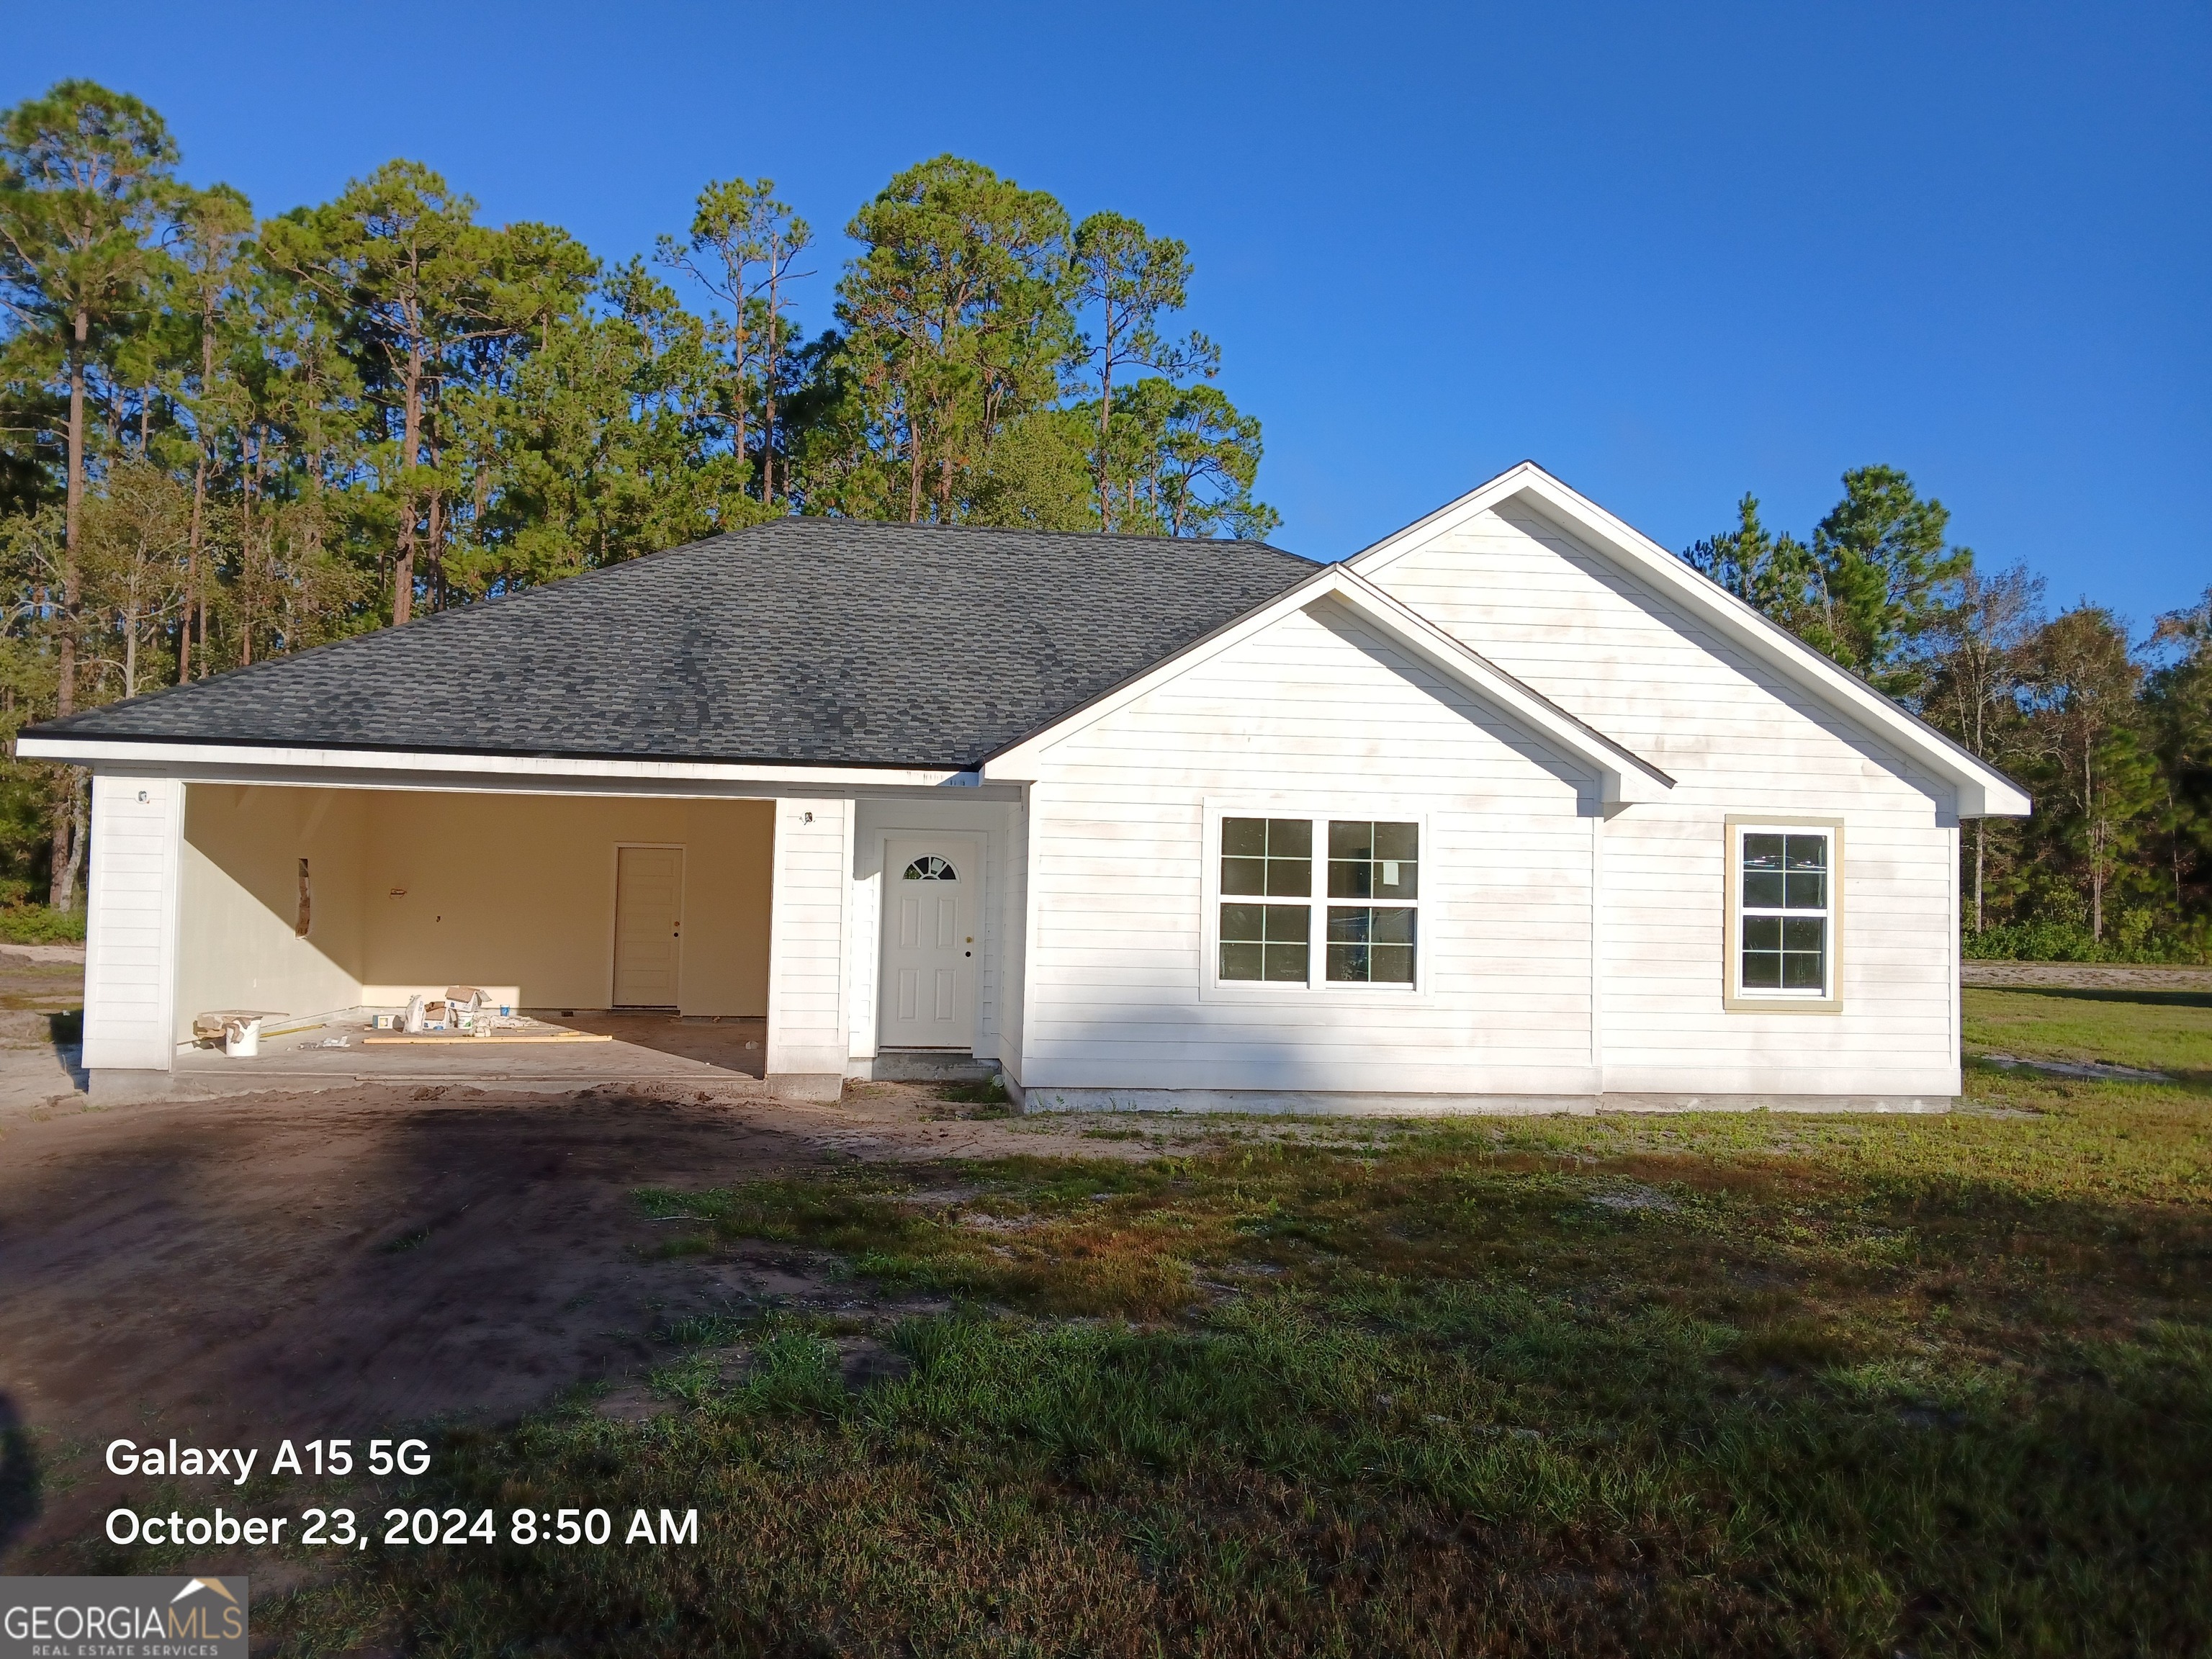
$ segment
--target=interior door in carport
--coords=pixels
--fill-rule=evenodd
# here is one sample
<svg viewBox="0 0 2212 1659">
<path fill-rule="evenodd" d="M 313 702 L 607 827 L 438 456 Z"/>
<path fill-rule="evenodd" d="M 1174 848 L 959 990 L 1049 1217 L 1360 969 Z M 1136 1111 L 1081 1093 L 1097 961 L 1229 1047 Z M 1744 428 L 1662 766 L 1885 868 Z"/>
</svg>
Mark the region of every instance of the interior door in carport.
<svg viewBox="0 0 2212 1659">
<path fill-rule="evenodd" d="M 613 1003 L 617 1006 L 676 1007 L 679 1000 L 680 938 L 684 862 L 683 848 L 671 847 L 623 847 L 617 849 L 617 882 Z"/>
<path fill-rule="evenodd" d="M 884 870 L 884 965 L 879 1043 L 884 1047 L 971 1049 L 974 1038 L 975 898 L 980 884 L 971 842 L 892 840 L 887 843 Z"/>
</svg>

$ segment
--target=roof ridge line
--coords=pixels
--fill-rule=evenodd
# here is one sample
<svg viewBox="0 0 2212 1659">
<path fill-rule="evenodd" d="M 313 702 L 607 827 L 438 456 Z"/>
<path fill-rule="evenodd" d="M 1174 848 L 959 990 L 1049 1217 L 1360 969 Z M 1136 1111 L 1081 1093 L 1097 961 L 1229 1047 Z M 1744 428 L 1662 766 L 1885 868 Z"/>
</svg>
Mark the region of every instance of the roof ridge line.
<svg viewBox="0 0 2212 1659">
<path fill-rule="evenodd" d="M 861 519 L 836 514 L 791 514 L 780 516 L 637 557 L 647 557 L 717 540 L 741 538 L 760 531 L 792 526 L 850 526 L 932 534 L 953 533 L 1016 536 L 1094 542 L 1144 543 L 1189 547 L 1216 546 L 1261 550 L 1310 563 L 1322 563 L 1260 538 L 1192 537 L 1098 531 L 1074 531 L 1015 526 L 957 524 Z"/>
</svg>

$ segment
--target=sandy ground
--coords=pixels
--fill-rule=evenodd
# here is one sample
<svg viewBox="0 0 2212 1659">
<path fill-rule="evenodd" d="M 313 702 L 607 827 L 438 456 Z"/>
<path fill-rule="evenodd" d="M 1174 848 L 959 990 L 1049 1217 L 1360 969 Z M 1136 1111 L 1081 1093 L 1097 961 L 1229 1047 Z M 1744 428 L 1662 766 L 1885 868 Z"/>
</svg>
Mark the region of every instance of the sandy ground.
<svg viewBox="0 0 2212 1659">
<path fill-rule="evenodd" d="M 0 1119 L 14 1109 L 82 1096 L 86 1079 L 78 1064 L 74 1016 L 82 1005 L 82 945 L 0 946 Z"/>
<path fill-rule="evenodd" d="M 428 1417 L 512 1417 L 580 1381 L 635 1376 L 663 1352 L 652 1334 L 684 1316 L 780 1304 L 839 1309 L 860 1295 L 805 1254 L 762 1249 L 661 1261 L 651 1254 L 670 1229 L 645 1217 L 630 1195 L 640 1186 L 701 1188 L 845 1160 L 1140 1152 L 1130 1144 L 1080 1139 L 1080 1120 L 971 1120 L 928 1087 L 855 1085 L 837 1105 L 666 1097 L 610 1087 L 566 1097 L 450 1086 L 335 1089 L 97 1109 L 72 1102 L 0 1115 L 0 1425 L 18 1425 L 14 1455 L 37 1460 L 36 1495 L 27 1504 L 20 1466 L 0 1494 L 0 1548 L 82 1533 L 119 1488 L 98 1465 L 96 1449 L 115 1434 L 212 1446 L 389 1432 Z"/>
<path fill-rule="evenodd" d="M 855 1084 L 834 1104 L 780 1102 L 759 1082 L 759 1022 L 696 1022 L 630 1015 L 574 1020 L 617 1041 L 517 1052 L 319 1049 L 327 1030 L 294 1037 L 255 1062 L 192 1055 L 190 1096 L 115 1104 L 90 1103 L 71 1038 L 82 984 L 81 950 L 0 950 L 0 1565 L 52 1561 L 50 1547 L 94 1535 L 106 1509 L 149 1496 L 101 1467 L 107 1441 L 273 1448 L 279 1440 L 395 1434 L 432 1419 L 510 1419 L 581 1382 L 608 1381 L 611 1411 L 653 1409 L 639 1379 L 674 1349 L 658 1334 L 686 1316 L 776 1307 L 887 1313 L 809 1253 L 748 1246 L 665 1260 L 656 1250 L 674 1230 L 647 1218 L 632 1195 L 641 1186 L 698 1188 L 853 1160 L 933 1160 L 1037 1152 L 1144 1157 L 1146 1144 L 1086 1139 L 1083 1118 L 1004 1119 L 914 1084 Z M 1148 1139 L 1194 1145 L 1219 1132 L 1194 1121 Z M 188 1500 L 222 1502 L 219 1483 L 185 1483 Z M 362 1083 L 358 1068 L 416 1074 Z"/>
<path fill-rule="evenodd" d="M 2119 964 L 1967 961 L 1961 964 L 1960 983 L 1970 988 L 2042 988 L 2071 989 L 2139 989 L 2191 991 L 2212 991 L 2212 969 Z"/>
</svg>

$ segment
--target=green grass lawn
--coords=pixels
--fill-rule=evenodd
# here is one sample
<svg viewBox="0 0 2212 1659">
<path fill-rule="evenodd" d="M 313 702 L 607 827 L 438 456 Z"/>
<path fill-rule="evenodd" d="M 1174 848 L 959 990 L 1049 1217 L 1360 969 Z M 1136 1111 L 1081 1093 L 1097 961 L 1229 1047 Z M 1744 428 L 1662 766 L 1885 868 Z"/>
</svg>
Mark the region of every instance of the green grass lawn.
<svg viewBox="0 0 2212 1659">
<path fill-rule="evenodd" d="M 2212 1645 L 2212 1088 L 2034 1080 L 1972 1066 L 1969 1109 L 1946 1117 L 1723 1116 L 1469 1121 L 1281 1137 L 1246 1124 L 1195 1157 L 858 1169 L 706 1194 L 641 1193 L 652 1213 L 695 1218 L 686 1249 L 763 1239 L 836 1253 L 861 1298 L 935 1294 L 949 1312 L 706 1322 L 656 1384 L 675 1409 L 646 1423 L 607 1421 L 581 1398 L 506 1432 L 453 1434 L 412 1503 L 699 1510 L 697 1547 L 369 1551 L 338 1578 L 255 1611 L 292 1653 L 337 1653 L 363 1639 L 423 1654 L 1313 1655 L 1436 1654 L 2179 1654 Z M 2197 1001 L 1969 992 L 1975 1042 L 2203 1072 L 2210 1013 Z M 840 1377 L 836 1344 L 863 1334 L 886 1343 L 911 1369 L 857 1392 Z"/>
<path fill-rule="evenodd" d="M 2098 989 L 1966 988 L 1962 993 L 1966 1052 L 1996 1051 L 2026 1057 L 2104 1061 L 2192 1075 L 2196 1081 L 2212 1081 L 2212 992 Z"/>
</svg>

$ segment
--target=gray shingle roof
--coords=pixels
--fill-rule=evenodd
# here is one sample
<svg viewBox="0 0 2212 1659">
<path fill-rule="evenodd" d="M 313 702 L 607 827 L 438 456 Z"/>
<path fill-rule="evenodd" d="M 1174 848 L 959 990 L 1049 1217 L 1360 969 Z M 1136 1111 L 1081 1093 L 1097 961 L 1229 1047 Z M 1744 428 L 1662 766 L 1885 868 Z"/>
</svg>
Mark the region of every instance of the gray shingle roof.
<svg viewBox="0 0 2212 1659">
<path fill-rule="evenodd" d="M 1308 578 L 1316 566 L 1266 544 L 1077 535 L 787 519 L 45 724 L 37 735 L 513 754 L 967 768 Z"/>
</svg>

